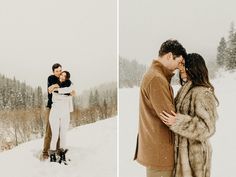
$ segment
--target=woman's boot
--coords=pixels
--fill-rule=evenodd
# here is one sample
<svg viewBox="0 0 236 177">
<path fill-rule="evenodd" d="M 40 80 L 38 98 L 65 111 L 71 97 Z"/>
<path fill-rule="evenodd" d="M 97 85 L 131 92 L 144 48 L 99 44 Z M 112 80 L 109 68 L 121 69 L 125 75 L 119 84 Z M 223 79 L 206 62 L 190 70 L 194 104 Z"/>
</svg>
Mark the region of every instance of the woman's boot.
<svg viewBox="0 0 236 177">
<path fill-rule="evenodd" d="M 67 164 L 66 161 L 66 154 L 68 150 L 68 149 L 63 150 L 65 149 L 60 149 L 60 153 L 59 151 L 60 158 L 59 163 L 60 163 L 64 162 L 62 163 Z"/>
</svg>

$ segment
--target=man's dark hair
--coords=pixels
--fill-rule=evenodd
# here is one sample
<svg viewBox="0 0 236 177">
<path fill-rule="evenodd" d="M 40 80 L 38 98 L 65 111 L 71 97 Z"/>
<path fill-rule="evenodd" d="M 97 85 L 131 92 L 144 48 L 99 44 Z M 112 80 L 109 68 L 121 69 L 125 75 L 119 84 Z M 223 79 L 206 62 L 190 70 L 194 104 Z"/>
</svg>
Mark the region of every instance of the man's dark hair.
<svg viewBox="0 0 236 177">
<path fill-rule="evenodd" d="M 164 42 L 161 46 L 159 52 L 159 56 L 161 57 L 166 54 L 170 52 L 176 57 L 178 57 L 182 55 L 183 58 L 185 59 L 187 55 L 185 48 L 176 40 L 168 40 Z"/>
<path fill-rule="evenodd" d="M 54 72 L 54 70 L 60 67 L 62 67 L 59 63 L 55 63 L 52 67 L 52 71 Z"/>
</svg>

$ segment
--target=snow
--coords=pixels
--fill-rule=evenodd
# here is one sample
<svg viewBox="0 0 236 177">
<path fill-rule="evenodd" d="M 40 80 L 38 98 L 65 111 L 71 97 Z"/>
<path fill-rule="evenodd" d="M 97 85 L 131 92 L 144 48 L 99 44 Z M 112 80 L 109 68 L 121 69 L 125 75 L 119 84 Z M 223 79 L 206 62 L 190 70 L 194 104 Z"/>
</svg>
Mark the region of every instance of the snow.
<svg viewBox="0 0 236 177">
<path fill-rule="evenodd" d="M 212 169 L 212 177 L 235 177 L 236 161 L 236 143 L 234 135 L 235 135 L 236 119 L 235 112 L 236 106 L 235 102 L 236 98 L 236 72 L 232 73 L 224 72 L 225 73 L 220 73 L 218 78 L 212 81 L 216 91 L 216 94 L 219 100 L 220 104 L 218 110 L 219 118 L 217 122 L 216 131 L 215 135 L 211 139 L 212 146 L 213 150 Z M 138 113 L 139 93 L 139 89 L 138 87 L 130 89 L 121 89 L 119 95 L 120 95 L 119 112 L 119 123 L 120 131 L 119 138 L 120 160 L 119 164 L 120 170 L 120 177 L 144 177 L 146 172 L 144 167 L 133 161 L 133 156 L 135 151 L 136 143 L 136 139 L 138 127 Z M 180 87 L 178 86 L 174 86 L 175 94 Z"/>
<path fill-rule="evenodd" d="M 68 166 L 55 163 L 51 163 L 48 161 L 43 162 L 38 159 L 43 143 L 42 139 L 29 142 L 21 145 L 11 150 L 0 153 L 0 165 L 1 171 L 0 173 L 2 177 L 66 177 L 64 176 L 73 177 L 115 177 L 117 173 L 116 167 L 117 158 L 116 154 L 117 150 L 116 135 L 116 124 L 118 118 L 114 117 L 106 120 L 99 121 L 95 123 L 75 128 L 69 131 L 67 135 L 67 142 L 69 150 L 67 157 L 71 159 Z"/>
</svg>

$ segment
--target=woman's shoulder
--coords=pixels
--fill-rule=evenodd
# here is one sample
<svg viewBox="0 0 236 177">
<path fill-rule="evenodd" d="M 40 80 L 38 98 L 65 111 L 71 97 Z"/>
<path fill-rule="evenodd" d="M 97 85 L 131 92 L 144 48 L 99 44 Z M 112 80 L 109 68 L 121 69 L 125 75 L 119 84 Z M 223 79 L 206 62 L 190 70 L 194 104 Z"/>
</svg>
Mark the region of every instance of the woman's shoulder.
<svg viewBox="0 0 236 177">
<path fill-rule="evenodd" d="M 203 86 L 196 86 L 191 89 L 191 90 L 193 94 L 202 95 L 204 95 L 213 94 L 213 90 L 211 88 Z"/>
<path fill-rule="evenodd" d="M 210 88 L 209 88 L 202 86 L 196 86 L 198 87 L 194 87 L 192 90 L 192 94 L 197 102 L 197 100 L 198 100 L 202 102 L 208 102 L 206 103 L 212 102 L 210 103 L 217 102 L 217 100 L 215 96 L 214 91 Z"/>
<path fill-rule="evenodd" d="M 187 82 L 184 86 L 182 86 L 178 92 L 176 97 L 183 95 L 191 95 L 192 98 L 198 98 L 203 97 L 207 95 L 212 95 L 213 97 L 214 93 L 213 90 L 210 88 L 208 88 L 204 86 L 193 86 L 191 82 Z"/>
</svg>

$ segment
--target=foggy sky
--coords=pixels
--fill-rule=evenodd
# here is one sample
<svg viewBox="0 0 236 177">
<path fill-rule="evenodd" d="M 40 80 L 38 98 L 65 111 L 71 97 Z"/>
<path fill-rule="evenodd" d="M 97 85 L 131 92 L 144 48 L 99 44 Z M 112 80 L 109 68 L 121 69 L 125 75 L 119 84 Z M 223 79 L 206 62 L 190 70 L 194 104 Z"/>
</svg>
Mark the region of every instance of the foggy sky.
<svg viewBox="0 0 236 177">
<path fill-rule="evenodd" d="M 221 37 L 228 37 L 228 32 L 232 21 L 236 22 L 236 1 L 232 0 L 167 0 L 163 1 L 157 0 L 120 0 L 120 56 L 130 59 L 136 59 L 142 63 L 150 63 L 153 58 L 157 56 L 161 43 L 168 39 L 173 38 L 181 42 L 188 52 L 197 52 L 203 55 L 206 60 L 211 60 L 215 59 L 217 47 Z"/>
<path fill-rule="evenodd" d="M 116 73 L 117 64 L 116 57 L 116 0 L 53 0 L 42 0 L 38 1 L 30 0 L 9 0 L 0 2 L 0 73 L 24 81 L 28 84 L 34 86 L 39 85 L 46 89 L 47 76 L 51 74 L 51 67 L 54 63 L 58 62 L 62 64 L 64 69 L 71 72 L 71 79 L 78 87 L 79 91 L 89 88 L 108 81 L 116 81 L 117 74 Z"/>
</svg>

